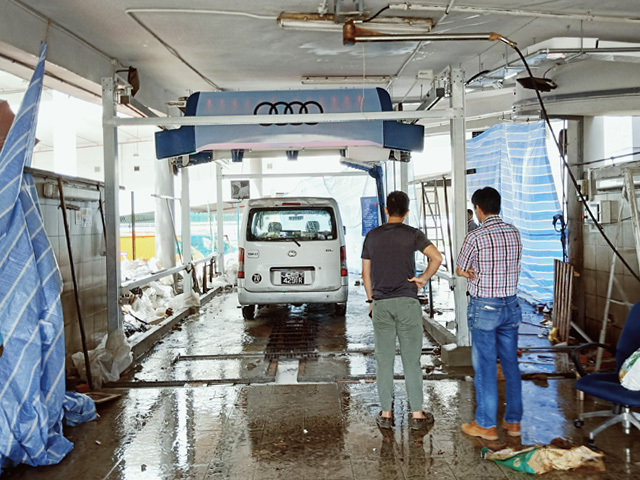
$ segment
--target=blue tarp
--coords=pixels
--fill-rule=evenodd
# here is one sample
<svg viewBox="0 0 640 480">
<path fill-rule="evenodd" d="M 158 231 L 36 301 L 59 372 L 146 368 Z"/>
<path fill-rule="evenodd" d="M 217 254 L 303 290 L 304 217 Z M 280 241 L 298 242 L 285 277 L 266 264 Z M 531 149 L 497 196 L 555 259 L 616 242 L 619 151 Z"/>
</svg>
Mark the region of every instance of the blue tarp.
<svg viewBox="0 0 640 480">
<path fill-rule="evenodd" d="M 60 299 L 62 281 L 53 250 L 45 232 L 34 183 L 30 174 L 23 174 L 23 168 L 30 165 L 34 146 L 37 115 L 42 88 L 46 48 L 43 42 L 39 60 L 28 89 L 0 154 L 0 329 L 4 338 L 4 352 L 0 360 L 0 467 L 15 463 L 26 463 L 33 466 L 56 464 L 74 447 L 62 434 L 63 401 L 65 396 L 65 355 L 63 315 Z"/>
<path fill-rule="evenodd" d="M 76 426 L 86 422 L 95 420 L 97 417 L 96 405 L 92 398 L 85 394 L 74 392 L 66 392 L 63 404 L 64 414 L 64 423 L 69 426 Z"/>
<path fill-rule="evenodd" d="M 519 290 L 528 300 L 537 303 L 549 303 L 553 301 L 554 259 L 562 259 L 563 255 L 560 235 L 553 227 L 553 217 L 561 212 L 546 148 L 546 132 L 544 121 L 530 124 L 519 124 L 505 123 L 494 126 L 475 138 L 467 140 L 467 169 L 476 169 L 476 173 L 467 175 L 467 190 L 469 197 L 478 189 L 488 186 L 496 188 L 502 196 L 502 216 L 505 221 L 516 226 L 521 234 L 523 249 Z"/>
</svg>

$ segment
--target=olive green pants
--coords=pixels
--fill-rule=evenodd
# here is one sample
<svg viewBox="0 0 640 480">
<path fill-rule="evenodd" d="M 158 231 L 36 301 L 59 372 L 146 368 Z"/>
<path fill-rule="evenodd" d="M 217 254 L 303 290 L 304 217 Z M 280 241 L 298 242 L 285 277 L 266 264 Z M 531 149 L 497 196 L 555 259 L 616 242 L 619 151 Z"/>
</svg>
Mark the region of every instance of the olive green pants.
<svg viewBox="0 0 640 480">
<path fill-rule="evenodd" d="M 408 297 L 401 297 L 373 301 L 372 314 L 375 343 L 375 351 L 377 367 L 376 380 L 381 407 L 382 411 L 391 411 L 394 389 L 394 366 L 396 350 L 396 338 L 398 338 L 405 379 L 405 385 L 410 405 L 411 411 L 421 411 L 423 403 L 423 379 L 420 361 L 422 351 L 423 331 L 421 306 L 417 299 Z"/>
</svg>

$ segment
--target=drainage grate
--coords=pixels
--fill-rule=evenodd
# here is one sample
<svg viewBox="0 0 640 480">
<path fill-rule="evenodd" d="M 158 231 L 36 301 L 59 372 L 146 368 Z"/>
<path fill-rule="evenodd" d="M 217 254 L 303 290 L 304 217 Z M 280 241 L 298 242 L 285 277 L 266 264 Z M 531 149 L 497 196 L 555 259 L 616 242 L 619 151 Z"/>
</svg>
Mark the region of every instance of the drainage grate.
<svg viewBox="0 0 640 480">
<path fill-rule="evenodd" d="M 318 357 L 317 342 L 318 327 L 316 322 L 306 319 L 289 318 L 278 321 L 273 328 L 265 352 L 265 360 L 275 360 L 288 358 L 309 359 Z"/>
</svg>

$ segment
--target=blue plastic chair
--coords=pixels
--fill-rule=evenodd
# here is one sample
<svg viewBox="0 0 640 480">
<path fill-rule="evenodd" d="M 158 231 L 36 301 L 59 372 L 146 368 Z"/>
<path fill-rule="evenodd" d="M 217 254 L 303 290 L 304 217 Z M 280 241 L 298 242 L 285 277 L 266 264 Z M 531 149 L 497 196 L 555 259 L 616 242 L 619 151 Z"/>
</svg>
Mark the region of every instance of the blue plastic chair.
<svg viewBox="0 0 640 480">
<path fill-rule="evenodd" d="M 573 423 L 579 428 L 583 426 L 583 419 L 597 417 L 612 417 L 589 433 L 589 444 L 593 444 L 595 436 L 605 429 L 617 423 L 622 423 L 625 433 L 630 433 L 631 424 L 640 430 L 640 414 L 630 411 L 634 407 L 640 407 L 640 391 L 629 390 L 620 384 L 618 373 L 624 361 L 640 347 L 640 302 L 634 305 L 629 313 L 615 350 L 616 367 L 615 373 L 594 373 L 586 375 L 576 381 L 575 387 L 582 392 L 612 403 L 612 409 L 608 410 L 584 413 Z M 610 349 L 610 347 L 597 343 L 590 343 L 580 347 L 573 352 L 573 359 L 580 374 L 584 376 L 584 370 L 579 361 L 579 352 L 587 348 L 601 347 Z"/>
</svg>

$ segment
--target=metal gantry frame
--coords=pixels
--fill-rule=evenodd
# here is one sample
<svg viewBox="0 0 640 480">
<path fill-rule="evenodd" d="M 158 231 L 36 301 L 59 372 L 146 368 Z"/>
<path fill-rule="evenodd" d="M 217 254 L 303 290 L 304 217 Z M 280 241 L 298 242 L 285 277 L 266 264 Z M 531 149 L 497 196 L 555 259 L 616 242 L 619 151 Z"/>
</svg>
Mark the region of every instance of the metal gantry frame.
<svg viewBox="0 0 640 480">
<path fill-rule="evenodd" d="M 118 93 L 114 78 L 103 78 L 102 91 L 105 181 L 107 286 L 107 298 L 108 330 L 112 331 L 123 325 L 119 303 L 120 291 L 119 199 L 119 164 L 117 144 L 117 127 L 122 126 L 146 125 L 161 126 L 204 125 L 255 125 L 271 121 L 267 115 L 200 116 L 137 118 L 117 118 Z M 290 114 L 281 116 L 284 123 L 315 122 L 321 123 L 378 120 L 417 120 L 429 118 L 449 119 L 452 153 L 453 213 L 454 223 L 453 228 L 454 252 L 459 251 L 466 233 L 466 169 L 465 146 L 465 95 L 463 70 L 453 67 L 449 72 L 451 89 L 449 108 L 440 110 L 306 114 Z M 470 339 L 466 319 L 466 280 L 453 277 L 458 346 L 470 346 Z M 189 212 L 188 179 L 186 168 L 182 168 L 182 212 Z M 218 163 L 216 172 L 218 215 L 222 215 L 222 169 Z M 224 267 L 223 222 L 218 220 L 218 253 L 222 258 L 219 264 Z M 183 215 L 183 227 L 189 232 L 189 226 L 184 226 L 185 218 L 189 221 L 189 215 Z M 402 185 L 407 188 L 406 178 L 403 178 Z"/>
</svg>

